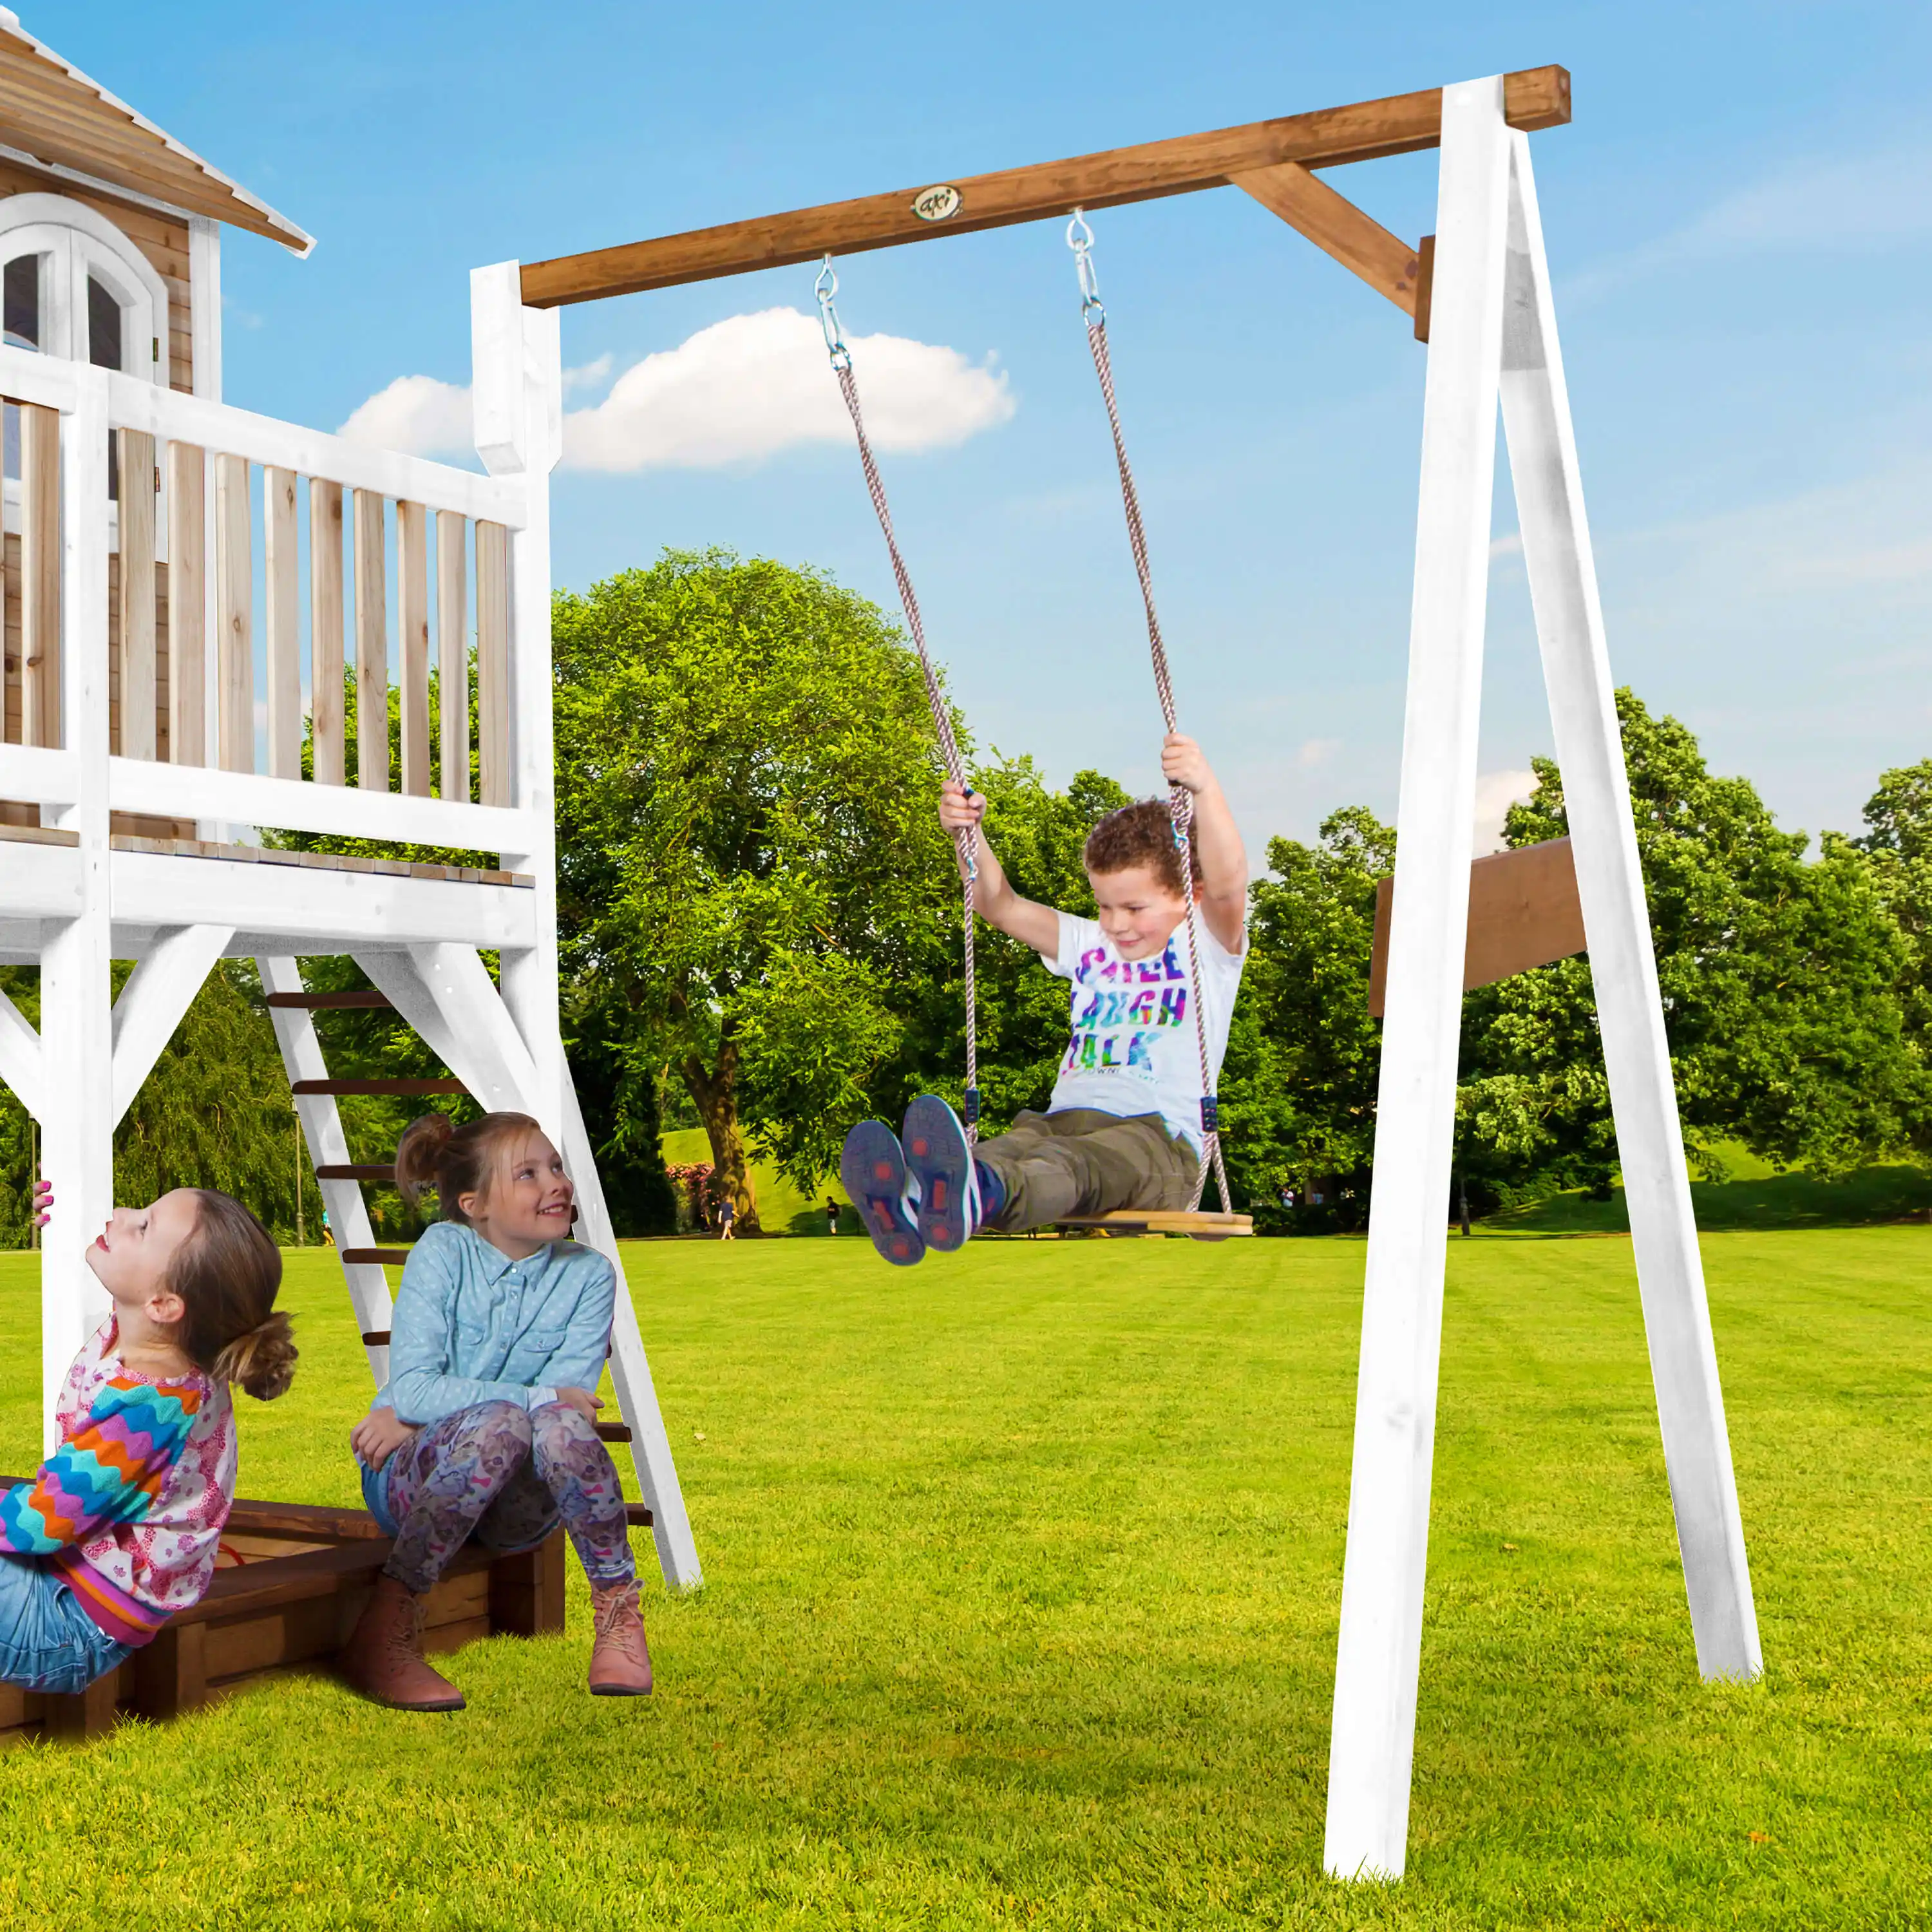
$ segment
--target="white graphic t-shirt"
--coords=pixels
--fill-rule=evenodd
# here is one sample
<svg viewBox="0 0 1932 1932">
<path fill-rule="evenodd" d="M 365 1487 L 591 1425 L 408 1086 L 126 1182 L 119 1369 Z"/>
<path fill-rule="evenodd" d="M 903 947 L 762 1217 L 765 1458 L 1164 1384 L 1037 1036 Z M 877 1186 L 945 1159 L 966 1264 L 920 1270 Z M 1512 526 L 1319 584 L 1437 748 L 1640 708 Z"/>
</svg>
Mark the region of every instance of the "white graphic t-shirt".
<svg viewBox="0 0 1932 1932">
<path fill-rule="evenodd" d="M 1136 963 L 1123 960 L 1096 922 L 1060 913 L 1058 954 L 1045 962 L 1049 970 L 1072 982 L 1070 1034 L 1048 1108 L 1091 1108 L 1126 1118 L 1158 1112 L 1170 1131 L 1199 1152 L 1202 1091 L 1187 952 L 1188 927 L 1183 922 L 1160 956 Z M 1210 1069 L 1217 1080 L 1246 955 L 1228 952 L 1199 916 L 1201 980 Z"/>
</svg>

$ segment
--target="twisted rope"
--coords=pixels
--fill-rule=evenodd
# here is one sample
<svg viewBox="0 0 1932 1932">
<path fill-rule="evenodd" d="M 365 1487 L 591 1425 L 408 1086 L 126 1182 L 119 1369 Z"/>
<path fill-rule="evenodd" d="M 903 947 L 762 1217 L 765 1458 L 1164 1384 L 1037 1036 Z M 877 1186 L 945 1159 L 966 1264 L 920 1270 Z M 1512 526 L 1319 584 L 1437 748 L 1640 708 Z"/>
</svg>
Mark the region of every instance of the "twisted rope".
<svg viewBox="0 0 1932 1932">
<path fill-rule="evenodd" d="M 866 484 L 886 544 L 902 604 L 917 652 L 943 763 L 951 781 L 970 794 L 965 772 L 934 664 L 928 651 L 916 593 L 896 539 L 886 490 L 864 427 L 862 409 L 849 354 L 834 356 L 833 367 L 854 428 Z M 976 1000 L 975 950 L 974 884 L 976 872 L 975 832 L 969 828 L 955 834 L 962 877 L 963 912 L 963 964 L 966 1070 L 964 1124 L 969 1147 L 976 1144 L 980 1104 L 976 1070 Z"/>
<path fill-rule="evenodd" d="M 1189 964 L 1202 1088 L 1202 1151 L 1189 1205 L 1190 1211 L 1198 1208 L 1211 1166 L 1223 1212 L 1233 1211 L 1221 1144 L 1202 992 L 1192 841 L 1192 797 L 1185 787 L 1177 783 L 1170 785 L 1170 811 L 1180 860 L 1188 940 Z M 1121 488 L 1129 540 L 1143 598 L 1154 680 L 1168 733 L 1178 729 L 1170 673 L 1154 595 L 1146 538 L 1130 464 L 1126 451 L 1111 366 L 1104 313 L 1096 298 L 1084 303 L 1089 345 L 1108 413 Z"/>
</svg>

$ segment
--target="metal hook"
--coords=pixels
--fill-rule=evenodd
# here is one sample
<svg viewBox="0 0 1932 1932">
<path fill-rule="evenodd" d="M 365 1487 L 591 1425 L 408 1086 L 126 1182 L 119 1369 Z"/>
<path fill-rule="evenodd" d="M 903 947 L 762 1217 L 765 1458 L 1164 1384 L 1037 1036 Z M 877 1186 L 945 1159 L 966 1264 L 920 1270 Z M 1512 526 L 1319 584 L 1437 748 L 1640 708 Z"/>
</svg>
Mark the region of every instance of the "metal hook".
<svg viewBox="0 0 1932 1932">
<path fill-rule="evenodd" d="M 826 254 L 814 287 L 821 315 L 821 324 L 826 347 L 835 370 L 842 373 L 852 365 L 849 350 L 843 338 L 842 326 L 834 302 L 839 284 L 830 252 Z"/>
<path fill-rule="evenodd" d="M 1100 300 L 1096 275 L 1090 255 L 1094 236 L 1082 208 L 1076 208 L 1066 230 L 1068 245 L 1074 251 L 1082 297 L 1082 314 L 1090 328 L 1105 322 L 1105 310 Z"/>
</svg>

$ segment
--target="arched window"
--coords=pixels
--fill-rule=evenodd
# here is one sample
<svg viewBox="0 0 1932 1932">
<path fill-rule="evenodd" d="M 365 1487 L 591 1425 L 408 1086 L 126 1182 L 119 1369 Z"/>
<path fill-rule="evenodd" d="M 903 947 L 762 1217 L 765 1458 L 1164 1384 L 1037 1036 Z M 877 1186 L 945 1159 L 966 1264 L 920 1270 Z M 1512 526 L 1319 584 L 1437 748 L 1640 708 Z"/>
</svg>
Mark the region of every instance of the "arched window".
<svg viewBox="0 0 1932 1932">
<path fill-rule="evenodd" d="M 158 382 L 165 382 L 169 303 L 165 285 L 152 266 L 112 222 L 86 205 L 54 194 L 22 194 L 0 199 L 0 321 L 6 345 L 82 361 Z M 6 410 L 4 476 L 15 479 L 20 474 L 17 410 Z"/>
</svg>

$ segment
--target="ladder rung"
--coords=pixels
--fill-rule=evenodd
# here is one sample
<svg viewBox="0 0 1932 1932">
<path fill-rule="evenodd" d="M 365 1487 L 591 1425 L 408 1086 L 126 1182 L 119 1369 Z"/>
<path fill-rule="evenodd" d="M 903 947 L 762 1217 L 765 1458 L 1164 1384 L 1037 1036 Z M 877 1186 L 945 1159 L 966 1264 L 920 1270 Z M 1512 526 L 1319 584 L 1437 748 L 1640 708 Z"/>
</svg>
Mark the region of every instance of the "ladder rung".
<svg viewBox="0 0 1932 1932">
<path fill-rule="evenodd" d="M 602 1440 L 608 1442 L 628 1443 L 632 1440 L 632 1430 L 621 1422 L 598 1420 L 593 1424 L 596 1435 Z"/>
<path fill-rule="evenodd" d="M 388 1330 L 364 1331 L 361 1336 L 362 1342 L 367 1347 L 388 1346 L 391 1340 L 391 1331 Z"/>
<path fill-rule="evenodd" d="M 468 1090 L 460 1081 L 447 1076 L 438 1078 L 388 1078 L 302 1079 L 292 1083 L 292 1092 L 296 1095 L 391 1095 L 418 1096 L 442 1094 L 464 1094 Z"/>
<path fill-rule="evenodd" d="M 393 1162 L 388 1164 L 326 1164 L 317 1166 L 314 1171 L 318 1180 L 388 1180 L 394 1179 L 394 1168 Z"/>
<path fill-rule="evenodd" d="M 654 1522 L 653 1514 L 648 1507 L 640 1504 L 626 1504 L 625 1512 L 627 1525 L 634 1527 L 652 1527 Z"/>
<path fill-rule="evenodd" d="M 373 988 L 333 992 L 271 993 L 266 1001 L 270 1009 L 314 1010 L 391 1009 L 392 1003 L 386 995 Z"/>
<path fill-rule="evenodd" d="M 402 1264 L 406 1262 L 410 1252 L 410 1249 L 398 1247 L 345 1248 L 340 1251 L 340 1258 L 344 1265 L 374 1264 Z"/>
</svg>

